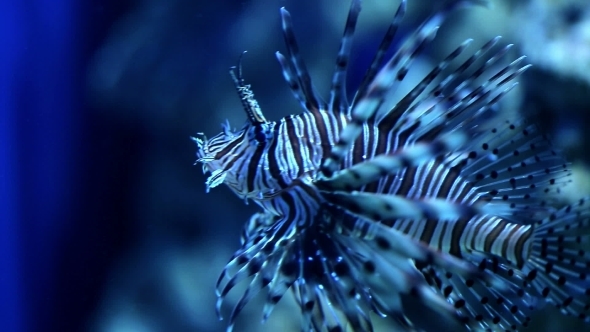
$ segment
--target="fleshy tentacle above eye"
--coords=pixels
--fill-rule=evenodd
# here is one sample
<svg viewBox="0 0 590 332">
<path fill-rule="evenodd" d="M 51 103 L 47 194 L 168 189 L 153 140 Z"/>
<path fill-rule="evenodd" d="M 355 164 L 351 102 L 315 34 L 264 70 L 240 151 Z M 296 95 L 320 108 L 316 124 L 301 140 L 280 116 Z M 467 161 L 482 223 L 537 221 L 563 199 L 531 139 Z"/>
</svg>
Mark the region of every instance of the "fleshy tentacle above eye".
<svg viewBox="0 0 590 332">
<path fill-rule="evenodd" d="M 238 63 L 238 65 L 230 68 L 230 74 L 233 80 L 240 99 L 242 103 L 249 120 L 253 124 L 263 124 L 268 122 L 262 113 L 258 103 L 255 98 L 250 86 L 245 84 L 242 74 L 242 66 L 241 64 L 243 55 L 247 52 L 243 52 L 240 56 Z"/>
</svg>

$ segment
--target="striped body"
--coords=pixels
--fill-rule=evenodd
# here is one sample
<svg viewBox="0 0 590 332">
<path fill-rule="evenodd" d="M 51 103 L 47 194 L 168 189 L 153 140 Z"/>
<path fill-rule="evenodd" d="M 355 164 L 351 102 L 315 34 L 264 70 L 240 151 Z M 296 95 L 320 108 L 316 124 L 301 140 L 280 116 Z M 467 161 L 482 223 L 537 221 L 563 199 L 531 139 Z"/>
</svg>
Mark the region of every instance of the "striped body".
<svg viewBox="0 0 590 332">
<path fill-rule="evenodd" d="M 403 307 L 402 297 L 414 297 L 423 305 L 454 319 L 469 329 L 515 329 L 528 324 L 530 314 L 544 297 L 569 314 L 579 315 L 590 306 L 585 278 L 589 260 L 584 252 L 576 251 L 582 241 L 570 241 L 572 228 L 564 226 L 556 236 L 547 230 L 577 220 L 578 230 L 587 238 L 589 209 L 583 200 L 578 206 L 559 210 L 554 207 L 561 187 L 569 181 L 567 165 L 535 127 L 522 121 L 508 121 L 498 116 L 499 101 L 515 85 L 514 80 L 528 68 L 519 59 L 499 67 L 510 46 L 496 48 L 499 38 L 494 38 L 462 62 L 455 61 L 471 43 L 469 39 L 440 62 L 414 89 L 398 100 L 390 100 L 391 91 L 395 90 L 420 51 L 434 39 L 439 26 L 451 10 L 477 1 L 449 1 L 414 32 L 384 65 L 380 65 L 406 9 L 403 0 L 351 104 L 345 94 L 345 77 L 352 36 L 360 10 L 360 0 L 353 0 L 344 32 L 328 104 L 318 97 L 297 47 L 289 13 L 282 8 L 282 25 L 288 52 L 287 57 L 276 53 L 286 81 L 306 112 L 273 122 L 265 119 L 238 66 L 231 72 L 249 121 L 236 133 L 225 124 L 223 132 L 210 139 L 196 138 L 197 155 L 205 171 L 211 172 L 206 190 L 224 183 L 239 197 L 256 202 L 262 209 L 245 225 L 240 249 L 236 252 L 220 276 L 218 284 L 218 312 L 226 295 L 238 283 L 253 276 L 249 286 L 230 314 L 230 331 L 239 312 L 261 289 L 269 289 L 263 322 L 289 288 L 302 308 L 302 331 L 341 331 L 348 325 L 356 331 L 372 331 L 370 311 L 389 316 L 408 329 L 414 329 L 417 323 Z M 579 263 L 566 267 L 556 258 L 565 255 Z"/>
<path fill-rule="evenodd" d="M 231 149 L 219 151 L 217 159 L 223 160 L 227 155 L 233 158 L 227 161 L 239 176 L 226 175 L 226 182 L 238 196 L 251 198 L 267 212 L 279 216 L 298 215 L 287 221 L 300 225 L 307 224 L 315 218 L 321 204 L 326 203 L 312 182 L 318 178 L 321 162 L 335 144 L 341 131 L 350 120 L 346 115 L 322 111 L 317 114 L 304 113 L 282 119 L 276 126 L 272 141 L 250 147 L 246 135 L 235 135 L 241 139 L 232 142 Z M 461 256 L 461 251 L 477 250 L 496 254 L 521 266 L 526 259 L 528 246 L 524 244 L 530 237 L 532 229 L 530 225 L 513 224 L 495 217 L 475 217 L 471 219 L 449 223 L 431 219 L 418 220 L 408 219 L 382 220 L 385 224 L 443 251 L 449 252 L 456 256 Z M 457 202 L 475 202 L 481 199 L 483 193 L 473 190 L 473 184 L 465 179 L 457 168 L 449 167 L 436 159 L 418 166 L 408 168 L 362 187 L 360 191 L 388 194 L 417 199 L 428 197 L 438 197 Z M 381 134 L 378 127 L 370 122 L 362 126 L 362 132 L 343 159 L 343 169 L 382 154 L 391 154 L 402 149 L 407 142 L 390 131 Z"/>
</svg>

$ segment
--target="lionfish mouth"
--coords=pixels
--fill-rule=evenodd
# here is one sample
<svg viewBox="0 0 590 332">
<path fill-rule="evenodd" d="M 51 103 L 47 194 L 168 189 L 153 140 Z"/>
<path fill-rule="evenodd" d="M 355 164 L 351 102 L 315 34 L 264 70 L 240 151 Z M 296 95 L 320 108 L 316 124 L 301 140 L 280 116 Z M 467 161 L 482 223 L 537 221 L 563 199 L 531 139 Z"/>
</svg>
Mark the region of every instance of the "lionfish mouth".
<svg viewBox="0 0 590 332">
<path fill-rule="evenodd" d="M 213 188 L 223 183 L 227 174 L 227 170 L 223 168 L 220 168 L 214 163 L 216 160 L 212 153 L 209 150 L 209 146 L 208 141 L 206 137 L 203 133 L 196 133 L 197 137 L 190 137 L 196 143 L 197 147 L 197 153 L 196 151 L 197 159 L 194 164 L 201 163 L 202 165 L 202 170 L 204 174 L 211 172 L 211 174 L 206 181 L 206 191 L 207 193 Z"/>
<path fill-rule="evenodd" d="M 195 162 L 195 166 L 197 163 L 201 163 L 205 164 L 210 161 L 214 159 L 213 158 L 209 156 L 207 146 L 207 139 L 204 133 L 200 132 L 198 133 L 197 133 L 195 137 L 190 137 L 196 144 L 197 145 L 197 149 L 196 153 L 197 159 Z M 206 170 L 204 167 L 203 171 L 206 172 Z"/>
</svg>

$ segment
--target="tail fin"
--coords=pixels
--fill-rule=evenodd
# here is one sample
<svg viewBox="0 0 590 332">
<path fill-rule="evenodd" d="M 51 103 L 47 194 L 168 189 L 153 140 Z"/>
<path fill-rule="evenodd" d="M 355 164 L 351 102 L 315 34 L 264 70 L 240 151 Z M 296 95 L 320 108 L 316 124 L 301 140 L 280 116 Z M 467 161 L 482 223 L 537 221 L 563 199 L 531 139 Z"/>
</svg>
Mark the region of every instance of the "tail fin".
<svg viewBox="0 0 590 332">
<path fill-rule="evenodd" d="M 529 258 L 523 269 L 526 274 L 526 279 L 548 302 L 552 303 L 565 314 L 576 316 L 588 322 L 590 319 L 587 315 L 590 308 L 590 261 L 590 255 L 585 250 L 589 249 L 590 237 L 590 198 L 585 198 L 554 213 L 540 222 L 534 231 Z"/>
</svg>

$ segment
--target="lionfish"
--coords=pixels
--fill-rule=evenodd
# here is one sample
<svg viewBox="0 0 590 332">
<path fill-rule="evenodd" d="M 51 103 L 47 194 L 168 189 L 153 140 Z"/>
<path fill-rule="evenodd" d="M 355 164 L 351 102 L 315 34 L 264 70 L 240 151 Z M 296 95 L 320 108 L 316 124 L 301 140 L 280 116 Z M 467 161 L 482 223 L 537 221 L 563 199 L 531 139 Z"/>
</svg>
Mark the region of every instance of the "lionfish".
<svg viewBox="0 0 590 332">
<path fill-rule="evenodd" d="M 328 103 L 314 89 L 294 34 L 291 16 L 283 7 L 280 12 L 287 54 L 276 53 L 284 78 L 304 111 L 276 122 L 267 120 L 242 75 L 241 63 L 229 70 L 247 116 L 247 122 L 237 132 L 225 124 L 221 133 L 207 140 L 202 133 L 196 139 L 198 161 L 210 175 L 206 183 L 207 191 L 223 183 L 241 198 L 254 201 L 262 210 L 251 217 L 243 229 L 241 244 L 220 275 L 217 285 L 218 315 L 225 296 L 239 283 L 249 279 L 249 284 L 230 315 L 228 331 L 232 330 L 237 315 L 252 298 L 265 289 L 268 293 L 262 314 L 264 322 L 287 291 L 291 290 L 301 310 L 301 331 L 373 331 L 370 313 L 390 317 L 407 330 L 414 330 L 419 322 L 410 317 L 405 298 L 455 321 L 470 330 L 515 330 L 529 324 L 531 313 L 548 301 L 563 313 L 585 319 L 590 306 L 589 257 L 582 249 L 590 234 L 590 203 L 585 199 L 558 209 L 560 189 L 570 180 L 567 163 L 554 149 L 546 136 L 522 119 L 506 120 L 498 110 L 499 102 L 529 65 L 523 64 L 524 56 L 511 62 L 503 60 L 511 46 L 496 47 L 501 37 L 495 37 L 460 61 L 471 40 L 467 40 L 449 54 L 406 94 L 392 101 L 393 94 L 422 50 L 433 41 L 440 25 L 457 8 L 486 1 L 470 0 L 447 1 L 402 42 L 389 59 L 384 61 L 406 10 L 406 0 L 402 0 L 351 103 L 346 92 L 346 72 L 351 53 L 351 43 L 361 8 L 361 0 L 352 0 L 336 61 Z"/>
</svg>

